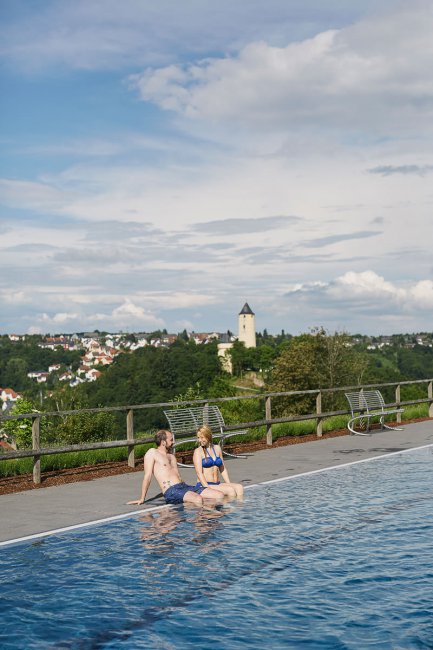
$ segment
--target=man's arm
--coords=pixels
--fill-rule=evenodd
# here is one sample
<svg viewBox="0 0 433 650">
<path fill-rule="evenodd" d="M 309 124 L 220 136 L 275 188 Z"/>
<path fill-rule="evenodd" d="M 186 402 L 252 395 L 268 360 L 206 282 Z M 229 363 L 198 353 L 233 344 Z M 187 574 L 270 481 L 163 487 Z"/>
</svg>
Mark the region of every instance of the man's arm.
<svg viewBox="0 0 433 650">
<path fill-rule="evenodd" d="M 144 475 L 142 485 L 141 497 L 137 500 L 127 502 L 127 505 L 139 505 L 144 503 L 145 499 L 151 480 L 153 472 L 155 461 L 154 453 L 155 449 L 151 449 L 145 454 L 144 461 Z"/>
</svg>

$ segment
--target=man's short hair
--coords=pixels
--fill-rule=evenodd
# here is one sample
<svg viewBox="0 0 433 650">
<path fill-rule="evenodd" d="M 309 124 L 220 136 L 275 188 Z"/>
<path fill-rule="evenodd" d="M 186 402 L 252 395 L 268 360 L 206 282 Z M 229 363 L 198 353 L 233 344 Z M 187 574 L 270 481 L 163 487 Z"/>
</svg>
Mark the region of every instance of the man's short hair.
<svg viewBox="0 0 433 650">
<path fill-rule="evenodd" d="M 167 440 L 167 433 L 169 433 L 165 430 L 159 430 L 155 435 L 155 442 L 158 448 L 160 446 L 162 442 Z"/>
</svg>

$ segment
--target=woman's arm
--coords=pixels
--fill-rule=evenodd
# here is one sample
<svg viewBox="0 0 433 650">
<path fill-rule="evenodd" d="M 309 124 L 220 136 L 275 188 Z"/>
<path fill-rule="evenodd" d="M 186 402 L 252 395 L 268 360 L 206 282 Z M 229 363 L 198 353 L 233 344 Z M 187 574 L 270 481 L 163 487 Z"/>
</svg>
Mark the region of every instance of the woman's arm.
<svg viewBox="0 0 433 650">
<path fill-rule="evenodd" d="M 197 476 L 198 480 L 203 487 L 209 487 L 204 475 L 202 464 L 201 450 L 200 448 L 196 448 L 193 455 L 193 461 Z"/>
</svg>

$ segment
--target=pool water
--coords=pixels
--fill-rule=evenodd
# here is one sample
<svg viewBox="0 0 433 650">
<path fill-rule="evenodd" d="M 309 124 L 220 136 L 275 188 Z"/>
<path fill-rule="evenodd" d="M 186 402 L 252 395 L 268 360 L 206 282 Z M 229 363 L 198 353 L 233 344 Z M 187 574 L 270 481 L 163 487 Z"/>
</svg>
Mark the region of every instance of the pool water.
<svg viewBox="0 0 433 650">
<path fill-rule="evenodd" d="M 4 649 L 133 649 L 144 648 L 185 649 L 291 648 L 302 649 L 389 649 L 433 648 L 433 453 L 431 447 L 248 489 L 245 500 L 215 511 L 171 508 L 1 548 L 1 608 L 0 647 Z"/>
</svg>

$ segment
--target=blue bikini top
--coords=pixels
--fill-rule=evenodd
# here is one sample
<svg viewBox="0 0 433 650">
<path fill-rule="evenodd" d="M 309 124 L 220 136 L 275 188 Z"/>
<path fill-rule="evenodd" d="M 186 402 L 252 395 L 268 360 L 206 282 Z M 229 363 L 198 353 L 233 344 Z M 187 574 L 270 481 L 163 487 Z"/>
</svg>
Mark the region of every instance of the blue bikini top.
<svg viewBox="0 0 433 650">
<path fill-rule="evenodd" d="M 223 466 L 223 461 L 221 457 L 217 456 L 216 453 L 214 446 L 212 446 L 213 451 L 215 455 L 214 459 L 204 448 L 204 453 L 209 455 L 202 459 L 202 467 L 205 468 L 210 468 L 214 466 L 219 467 Z"/>
</svg>

